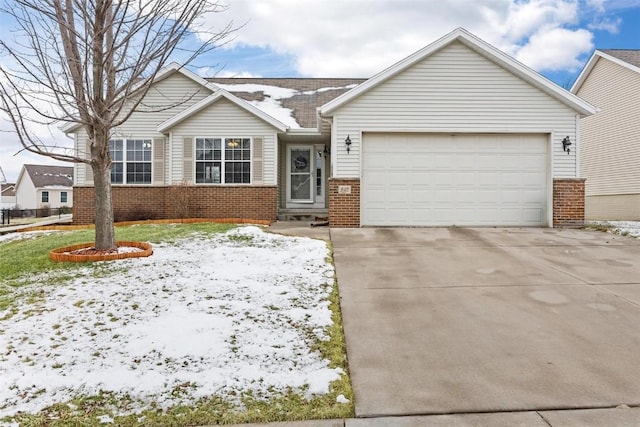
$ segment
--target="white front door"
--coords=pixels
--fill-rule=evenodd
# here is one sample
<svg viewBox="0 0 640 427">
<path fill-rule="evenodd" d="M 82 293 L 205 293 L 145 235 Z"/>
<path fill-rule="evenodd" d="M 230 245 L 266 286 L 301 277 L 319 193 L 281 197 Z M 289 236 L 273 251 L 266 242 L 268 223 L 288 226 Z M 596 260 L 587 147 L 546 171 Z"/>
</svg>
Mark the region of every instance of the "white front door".
<svg viewBox="0 0 640 427">
<path fill-rule="evenodd" d="M 289 146 L 287 152 L 287 208 L 313 208 L 324 207 L 324 161 L 322 151 L 317 151 L 314 145 L 298 145 L 294 146 Z"/>
</svg>

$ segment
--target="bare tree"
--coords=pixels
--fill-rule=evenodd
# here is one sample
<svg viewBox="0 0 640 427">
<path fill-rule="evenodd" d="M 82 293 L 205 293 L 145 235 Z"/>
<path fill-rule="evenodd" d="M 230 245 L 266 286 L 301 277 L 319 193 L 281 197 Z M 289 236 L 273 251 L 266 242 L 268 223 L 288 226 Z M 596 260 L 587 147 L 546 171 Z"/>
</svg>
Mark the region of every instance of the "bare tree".
<svg viewBox="0 0 640 427">
<path fill-rule="evenodd" d="M 0 40 L 0 52 L 10 59 L 11 65 L 0 67 L 0 108 L 8 117 L 18 138 L 25 150 L 58 160 L 91 165 L 93 173 L 95 192 L 95 245 L 97 249 L 112 249 L 116 247 L 111 194 L 109 140 L 114 129 L 122 124 L 136 111 L 142 110 L 141 103 L 158 72 L 176 55 L 179 63 L 185 65 L 202 53 L 218 46 L 233 33 L 231 24 L 215 32 L 194 31 L 204 13 L 224 11 L 225 6 L 208 0 L 16 0 L 4 3 L 0 10 L 5 16 L 4 22 L 14 21 L 17 27 L 12 41 Z M 55 123 L 81 125 L 88 135 L 90 150 L 86 153 L 44 143 L 29 130 L 35 125 L 50 125 Z M 172 108 L 173 104 L 155 108 Z M 196 43 L 196 48 L 186 48 Z M 146 106 L 143 111 L 152 111 Z"/>
</svg>

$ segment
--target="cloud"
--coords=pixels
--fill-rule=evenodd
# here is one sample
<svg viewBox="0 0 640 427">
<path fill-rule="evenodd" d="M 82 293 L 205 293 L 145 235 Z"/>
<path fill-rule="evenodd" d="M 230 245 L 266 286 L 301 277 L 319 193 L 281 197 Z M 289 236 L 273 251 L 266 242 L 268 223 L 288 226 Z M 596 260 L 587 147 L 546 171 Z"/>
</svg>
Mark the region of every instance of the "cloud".
<svg viewBox="0 0 640 427">
<path fill-rule="evenodd" d="M 221 27 L 231 19 L 238 25 L 244 25 L 225 49 L 241 46 L 267 48 L 280 55 L 291 55 L 296 72 L 304 76 L 369 77 L 458 27 L 463 27 L 539 71 L 552 70 L 567 64 L 572 68 L 591 48 L 589 30 L 578 28 L 581 7 L 599 8 L 605 6 L 599 1 L 590 1 L 588 6 L 575 0 L 477 0 L 472 2 L 465 0 L 378 0 L 374 2 L 362 0 L 333 0 L 329 2 L 299 2 L 287 0 L 233 0 L 226 12 L 205 17 L 206 24 Z M 565 40 L 543 35 L 549 32 L 569 37 L 569 45 Z M 543 40 L 560 44 L 557 49 L 539 42 Z M 555 51 L 552 55 L 546 51 L 550 48 Z"/>
<path fill-rule="evenodd" d="M 606 31 L 613 34 L 618 34 L 620 25 L 622 23 L 622 19 L 619 17 L 614 18 L 602 18 L 598 20 L 595 20 L 587 25 L 588 28 L 592 30 L 601 30 Z"/>
<path fill-rule="evenodd" d="M 566 52 L 589 52 L 593 47 L 593 35 L 589 31 L 582 29 L 573 31 L 562 28 L 554 28 L 547 30 L 543 30 L 530 37 L 526 45 L 519 49 L 515 58 L 524 63 L 537 70 L 548 70 L 552 71 L 565 70 L 572 72 L 577 71 L 582 65 L 582 61 L 573 55 L 567 56 Z"/>
<path fill-rule="evenodd" d="M 245 71 L 239 71 L 227 70 L 223 68 L 217 67 L 201 67 L 197 69 L 197 74 L 202 77 L 208 77 L 231 78 L 256 78 L 261 76 L 252 72 L 244 70 Z"/>
</svg>

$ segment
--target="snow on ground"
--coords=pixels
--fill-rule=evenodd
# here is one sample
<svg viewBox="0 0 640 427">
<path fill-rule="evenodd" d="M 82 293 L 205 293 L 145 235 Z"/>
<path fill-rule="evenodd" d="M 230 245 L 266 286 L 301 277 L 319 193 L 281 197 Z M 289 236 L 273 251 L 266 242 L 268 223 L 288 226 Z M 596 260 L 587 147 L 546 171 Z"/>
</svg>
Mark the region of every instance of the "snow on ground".
<svg viewBox="0 0 640 427">
<path fill-rule="evenodd" d="M 21 232 L 13 232 L 4 234 L 0 234 L 0 243 L 14 240 L 33 239 L 38 237 L 42 235 L 45 235 L 53 233 L 53 231 L 48 231 L 43 231 Z"/>
<path fill-rule="evenodd" d="M 45 286 L 32 277 L 30 285 L 18 289 L 24 296 L 36 290 L 44 292 L 44 301 L 33 303 L 21 298 L 18 313 L 0 323 L 0 418 L 21 412 L 34 413 L 53 403 L 67 401 L 78 395 L 96 395 L 100 390 L 128 394 L 139 402 L 129 412 L 146 409 L 154 401 L 163 409 L 176 404 L 188 404 L 202 397 L 216 395 L 224 397 L 250 390 L 256 396 L 268 396 L 271 390 L 282 391 L 291 387 L 309 396 L 328 392 L 329 384 L 344 373 L 338 368 L 333 370 L 310 345 L 314 339 L 326 339 L 325 330 L 332 321 L 327 299 L 333 284 L 334 270 L 325 260 L 329 253 L 324 241 L 269 234 L 256 227 L 243 227 L 215 236 L 198 235 L 172 244 L 154 245 L 154 256 L 119 261 L 100 275 L 88 266 L 78 278 L 55 286 Z M 7 315 L 0 311 L 0 319 Z"/>
<path fill-rule="evenodd" d="M 608 225 L 612 226 L 615 231 L 620 234 L 633 236 L 640 238 L 640 221 L 594 221 L 590 223 L 597 224 Z"/>
</svg>

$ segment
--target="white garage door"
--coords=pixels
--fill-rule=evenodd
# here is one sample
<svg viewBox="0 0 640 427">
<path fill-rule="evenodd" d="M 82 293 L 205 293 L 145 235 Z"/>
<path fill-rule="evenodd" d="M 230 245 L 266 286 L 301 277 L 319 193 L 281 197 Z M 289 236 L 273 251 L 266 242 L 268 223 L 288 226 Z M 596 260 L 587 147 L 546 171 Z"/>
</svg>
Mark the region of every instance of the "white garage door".
<svg viewBox="0 0 640 427">
<path fill-rule="evenodd" d="M 485 226 L 492 225 L 515 226 L 541 226 L 547 224 L 548 136 L 544 135 L 504 135 L 382 134 L 365 134 L 363 135 L 361 213 L 361 225 L 400 226 Z"/>
</svg>

